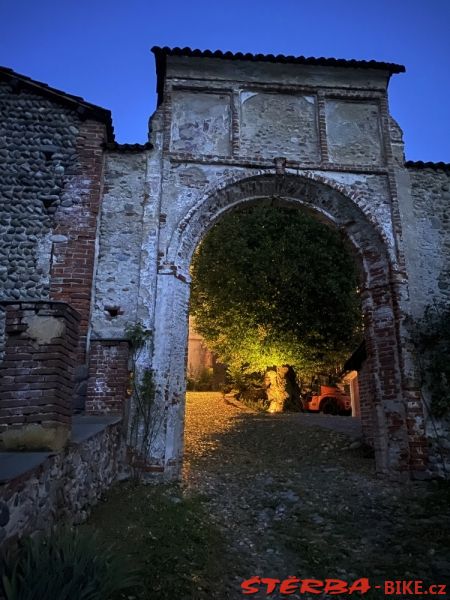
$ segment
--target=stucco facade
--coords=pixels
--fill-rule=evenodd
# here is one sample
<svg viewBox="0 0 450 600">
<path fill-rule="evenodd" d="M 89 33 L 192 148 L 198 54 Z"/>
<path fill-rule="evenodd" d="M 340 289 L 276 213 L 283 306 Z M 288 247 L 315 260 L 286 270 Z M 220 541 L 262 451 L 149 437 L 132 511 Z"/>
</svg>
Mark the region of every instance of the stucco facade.
<svg viewBox="0 0 450 600">
<path fill-rule="evenodd" d="M 80 406 L 87 393 L 86 407 L 93 412 L 117 412 L 122 404 L 131 423 L 136 408 L 125 392 L 125 381 L 118 381 L 117 370 L 125 377 L 128 355 L 124 342 L 125 327 L 140 322 L 153 333 L 139 360 L 140 369 L 151 368 L 154 375 L 158 430 L 142 459 L 146 471 L 162 472 L 168 478 L 179 475 L 183 452 L 184 402 L 191 256 L 207 231 L 225 213 L 245 204 L 264 202 L 297 206 L 343 232 L 353 251 L 360 275 L 367 355 L 361 406 L 366 418 L 366 435 L 374 444 L 378 471 L 397 478 L 443 475 L 443 467 L 435 457 L 435 428 L 430 427 L 405 322 L 407 315 L 418 317 L 432 300 L 449 302 L 449 171 L 447 165 L 405 164 L 401 130 L 389 113 L 387 89 L 390 77 L 404 69 L 393 64 L 238 55 L 157 48 L 158 106 L 150 121 L 149 142 L 144 145 L 116 145 L 103 113 L 90 114 L 99 130 L 93 137 L 92 155 L 95 177 L 82 176 L 76 187 L 68 173 L 61 173 L 62 191 L 50 222 L 44 220 L 36 233 L 8 221 L 6 235 L 22 235 L 28 244 L 33 234 L 33 253 L 45 264 L 32 291 L 37 299 L 53 293 L 81 312 L 77 401 Z M 4 300 L 19 299 L 28 288 L 13 286 L 13 271 L 4 255 Z M 81 291 L 73 281 L 79 259 L 89 274 L 80 273 Z M 74 201 L 89 184 L 90 201 L 84 205 Z M 13 208 L 6 193 L 3 217 L 11 220 Z M 75 142 L 74 151 L 58 161 L 76 161 Z M 448 437 L 448 427 L 440 422 L 441 437 Z M 87 386 L 82 384 L 88 373 L 90 352 L 92 357 Z M 69 129 L 75 135 L 87 124 Z M 59 244 L 53 254 L 46 246 Z M 48 101 L 60 105 L 57 97 Z"/>
</svg>

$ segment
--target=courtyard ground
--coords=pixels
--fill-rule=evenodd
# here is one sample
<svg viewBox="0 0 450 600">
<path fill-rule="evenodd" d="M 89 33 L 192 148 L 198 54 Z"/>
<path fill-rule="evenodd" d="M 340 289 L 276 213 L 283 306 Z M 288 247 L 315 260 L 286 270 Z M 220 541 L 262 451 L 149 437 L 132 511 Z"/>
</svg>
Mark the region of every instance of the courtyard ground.
<svg viewBox="0 0 450 600">
<path fill-rule="evenodd" d="M 294 414 L 272 415 L 257 412 L 229 401 L 214 393 L 189 393 L 187 399 L 184 477 L 180 484 L 149 486 L 126 484 L 116 485 L 94 512 L 86 527 L 98 530 L 103 541 L 113 545 L 141 574 L 142 588 L 120 597 L 131 599 L 244 599 L 240 583 L 254 576 L 281 579 L 291 576 L 317 579 L 336 578 L 352 582 L 364 576 L 374 586 L 388 580 L 423 580 L 428 584 L 449 582 L 450 571 L 450 489 L 445 482 L 395 484 L 376 477 L 374 461 L 367 450 L 354 442 L 359 433 L 359 423 L 350 417 Z M 295 598 L 320 597 L 306 594 L 283 595 L 278 590 L 268 598 Z M 371 589 L 364 598 L 384 598 L 383 589 Z M 261 592 L 247 597 L 266 598 L 264 585 Z"/>
</svg>

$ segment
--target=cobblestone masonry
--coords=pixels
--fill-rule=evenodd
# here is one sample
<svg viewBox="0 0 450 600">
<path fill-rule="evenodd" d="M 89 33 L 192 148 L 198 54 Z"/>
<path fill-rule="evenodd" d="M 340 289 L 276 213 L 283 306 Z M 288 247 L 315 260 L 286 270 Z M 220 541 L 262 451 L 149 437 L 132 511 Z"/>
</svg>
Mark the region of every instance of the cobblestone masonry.
<svg viewBox="0 0 450 600">
<path fill-rule="evenodd" d="M 389 114 L 386 89 L 391 74 L 400 71 L 392 66 L 252 59 L 157 49 L 158 107 L 150 122 L 149 145 L 116 145 L 105 114 L 93 113 L 82 100 L 75 111 L 53 98 L 46 114 L 47 95 L 2 86 L 12 118 L 7 123 L 7 178 L 19 189 L 17 177 L 32 159 L 41 161 L 36 168 L 31 163 L 32 180 L 44 180 L 53 198 L 37 201 L 38 185 L 20 210 L 10 199 L 12 191 L 7 188 L 4 209 L 7 241 L 26 249 L 17 276 L 30 283 L 30 292 L 70 302 L 81 314 L 81 341 L 77 373 L 77 403 L 82 408 L 87 372 L 83 351 L 91 344 L 93 362 L 102 347 L 103 364 L 107 359 L 101 340 L 123 339 L 125 325 L 141 321 L 154 335 L 139 360 L 140 367 L 153 367 L 157 394 L 155 409 L 164 417 L 159 436 L 150 451 L 149 466 L 171 478 L 179 475 L 183 449 L 185 372 L 190 258 L 206 232 L 224 213 L 246 203 L 270 199 L 280 204 L 291 203 L 342 230 L 351 244 L 361 275 L 362 297 L 370 369 L 363 386 L 372 397 L 362 398 L 372 429 L 367 435 L 374 440 L 378 470 L 399 479 L 411 474 L 422 477 L 438 472 L 427 440 L 432 434 L 423 411 L 415 364 L 404 323 L 406 315 L 418 316 L 433 298 L 448 300 L 447 236 L 448 170 L 404 165 L 402 131 Z M 42 139 L 46 124 L 17 150 L 26 113 L 14 107 L 34 97 L 27 119 L 35 126 L 47 118 L 64 129 Z M 89 385 L 89 409 L 102 406 L 101 387 L 110 385 L 116 363 L 110 350 L 111 367 L 98 374 L 91 366 Z M 15 296 L 22 294 L 14 269 L 7 264 L 0 273 Z M 36 216 L 33 232 L 22 225 L 24 209 Z M 40 147 L 60 138 L 67 154 Z M 39 142 L 33 155 L 20 154 Z M 81 122 L 79 109 L 88 113 Z"/>
<path fill-rule="evenodd" d="M 69 174 L 74 171 L 77 161 L 75 146 L 78 119 L 73 111 L 37 94 L 17 89 L 14 85 L 0 81 L 0 300 L 12 300 L 21 298 L 48 299 L 50 286 L 50 264 L 53 240 L 52 235 L 53 220 L 57 207 L 61 204 L 64 185 L 64 173 Z M 4 313 L 0 310 L 0 357 L 3 350 Z"/>
<path fill-rule="evenodd" d="M 97 219 L 102 181 L 103 143 L 112 133 L 109 112 L 84 102 L 81 98 L 71 96 L 1 67 L 0 77 L 0 300 L 31 299 L 51 299 L 69 302 L 81 315 L 78 377 L 87 372 L 84 363 L 90 311 L 97 232 Z M 0 310 L 0 358 L 3 350 L 4 330 L 4 312 Z M 85 398 L 79 397 L 79 404 L 83 404 Z M 84 389 L 81 379 L 78 389 Z"/>
<path fill-rule="evenodd" d="M 73 175 L 77 166 L 76 139 L 78 132 L 78 119 L 73 111 L 48 99 L 24 90 L 17 93 L 11 85 L 0 82 L 0 135 L 1 139 L 0 156 L 1 160 L 0 175 L 0 213 L 1 258 L 0 275 L 2 299 L 19 299 L 25 295 L 29 298 L 40 299 L 49 295 L 50 283 L 49 279 L 52 244 L 58 240 L 52 239 L 53 217 L 62 202 L 68 203 L 68 199 L 63 197 L 65 177 Z"/>
<path fill-rule="evenodd" d="M 37 467 L 28 472 L 5 483 L 0 483 L 0 546 L 6 546 L 16 538 L 38 531 L 47 531 L 58 521 L 63 520 L 70 523 L 80 523 L 86 519 L 92 506 L 97 503 L 101 495 L 122 472 L 124 445 L 123 441 L 122 422 L 108 426 L 98 433 L 79 443 L 72 443 L 62 452 L 51 455 Z"/>
</svg>

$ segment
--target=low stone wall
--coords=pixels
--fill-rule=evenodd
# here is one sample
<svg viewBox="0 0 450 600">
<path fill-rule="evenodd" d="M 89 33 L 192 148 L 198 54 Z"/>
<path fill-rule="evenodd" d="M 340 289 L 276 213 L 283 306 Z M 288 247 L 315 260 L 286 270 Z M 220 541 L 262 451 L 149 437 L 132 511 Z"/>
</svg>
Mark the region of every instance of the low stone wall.
<svg viewBox="0 0 450 600">
<path fill-rule="evenodd" d="M 124 464 L 125 446 L 122 431 L 122 421 L 110 419 L 110 424 L 96 424 L 92 419 L 86 423 L 74 423 L 74 441 L 64 450 L 55 454 L 41 455 L 43 458 L 36 467 L 31 462 L 40 456 L 36 453 L 29 453 L 30 469 L 0 484 L 0 543 L 3 548 L 25 535 L 38 531 L 47 530 L 58 521 L 64 520 L 76 524 L 85 520 L 89 514 L 91 507 L 96 504 L 103 492 L 116 480 L 126 476 Z M 3 458 L 10 460 L 12 455 L 8 456 L 3 452 Z M 18 457 L 24 462 L 25 456 Z"/>
</svg>

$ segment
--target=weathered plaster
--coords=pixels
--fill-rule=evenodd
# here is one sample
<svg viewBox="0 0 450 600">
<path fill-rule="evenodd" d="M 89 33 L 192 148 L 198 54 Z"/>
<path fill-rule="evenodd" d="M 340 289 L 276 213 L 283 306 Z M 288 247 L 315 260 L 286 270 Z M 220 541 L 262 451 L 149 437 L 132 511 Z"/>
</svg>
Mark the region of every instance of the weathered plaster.
<svg viewBox="0 0 450 600">
<path fill-rule="evenodd" d="M 326 103 L 326 121 L 330 160 L 337 163 L 346 164 L 362 163 L 379 165 L 382 161 L 382 146 L 380 136 L 380 126 L 379 107 L 373 103 L 353 102 L 328 99 Z"/>
<path fill-rule="evenodd" d="M 363 306 L 372 362 L 370 387 L 374 395 L 371 420 L 379 470 L 399 475 L 411 459 L 419 470 L 419 459 L 409 447 L 411 438 L 418 448 L 423 429 L 407 430 L 408 411 L 417 405 L 404 399 L 403 391 L 409 355 L 400 349 L 401 320 L 408 311 L 408 281 L 404 267 L 402 228 L 397 203 L 402 188 L 393 175 L 394 166 L 399 168 L 403 147 L 400 129 L 385 111 L 388 74 L 380 71 L 223 61 L 169 56 L 167 60 L 164 101 L 151 122 L 154 150 L 148 153 L 146 164 L 136 157 L 108 157 L 107 186 L 102 219 L 94 328 L 95 335 L 117 335 L 135 316 L 153 331 L 153 341 L 140 357 L 140 368 L 153 367 L 157 391 L 156 406 L 164 421 L 160 433 L 150 452 L 152 465 L 170 477 L 179 473 L 182 452 L 190 258 L 206 232 L 224 213 L 249 202 L 253 203 L 271 198 L 280 203 L 292 203 L 343 231 L 354 250 L 363 281 Z M 128 196 L 138 174 L 149 183 L 139 227 L 131 244 L 136 249 L 141 234 L 140 251 L 133 250 L 127 260 L 127 274 L 139 272 L 137 307 L 133 305 L 134 281 L 127 298 L 116 285 L 107 286 L 106 278 L 118 283 L 120 275 L 111 248 L 117 246 L 117 232 L 128 225 L 122 210 L 109 214 L 112 205 L 122 202 L 118 196 Z M 104 298 L 124 311 L 110 322 L 101 305 Z M 285 176 L 275 176 L 274 160 L 277 156 L 288 160 Z M 124 188 L 127 168 L 133 172 Z M 121 169 L 111 168 L 122 161 Z"/>
<path fill-rule="evenodd" d="M 0 173 L 0 237 L 9 248 L 9 256 L 0 253 L 0 281 L 5 299 L 51 296 L 74 304 L 82 314 L 81 346 L 89 346 L 89 335 L 103 369 L 99 376 L 90 368 L 91 410 L 118 410 L 126 376 L 127 352 L 118 350 L 128 325 L 141 321 L 154 335 L 139 357 L 139 371 L 151 367 L 154 371 L 161 428 L 147 458 L 148 466 L 170 477 L 178 475 L 182 456 L 190 258 L 208 229 L 227 212 L 248 203 L 268 202 L 293 204 L 342 231 L 354 253 L 360 272 L 368 358 L 364 386 L 373 402 L 365 407 L 380 471 L 401 477 L 406 471 L 422 473 L 436 461 L 433 447 L 428 461 L 424 430 L 432 438 L 430 422 L 420 397 L 416 364 L 405 324 L 407 315 L 420 316 L 431 301 L 450 302 L 449 224 L 450 178 L 447 170 L 405 168 L 402 130 L 389 114 L 387 100 L 388 71 L 365 68 L 277 63 L 168 55 L 164 75 L 164 100 L 150 121 L 149 139 L 153 146 L 123 147 L 111 144 L 103 155 L 103 124 L 80 120 L 79 114 L 42 97 L 0 84 L 2 120 L 0 139 L 6 143 L 0 154 L 8 166 L 6 179 Z M 80 399 L 85 393 L 88 365 L 79 364 L 75 373 Z M 118 375 L 109 366 L 119 355 L 122 366 Z M 449 431 L 443 421 L 438 431 Z"/>
<path fill-rule="evenodd" d="M 111 153 L 107 155 L 105 170 L 105 186 L 102 204 L 99 232 L 99 243 L 95 284 L 95 294 L 92 319 L 92 337 L 123 337 L 125 324 L 135 322 L 137 318 L 137 300 L 140 277 L 140 259 L 143 234 L 143 219 L 144 207 L 148 194 L 146 176 L 146 152 L 125 154 Z"/>
</svg>

